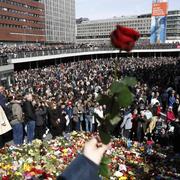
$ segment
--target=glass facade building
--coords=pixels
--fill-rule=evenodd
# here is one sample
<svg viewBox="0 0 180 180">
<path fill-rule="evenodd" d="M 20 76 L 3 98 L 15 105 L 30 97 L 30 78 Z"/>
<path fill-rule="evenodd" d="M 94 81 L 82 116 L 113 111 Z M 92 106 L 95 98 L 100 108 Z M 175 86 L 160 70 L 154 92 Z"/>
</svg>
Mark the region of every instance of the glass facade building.
<svg viewBox="0 0 180 180">
<path fill-rule="evenodd" d="M 41 2 L 43 2 L 45 6 L 45 14 L 46 38 L 47 42 L 53 43 L 60 42 L 66 42 L 64 43 L 74 42 L 75 40 L 75 0 L 41 0 Z"/>
</svg>

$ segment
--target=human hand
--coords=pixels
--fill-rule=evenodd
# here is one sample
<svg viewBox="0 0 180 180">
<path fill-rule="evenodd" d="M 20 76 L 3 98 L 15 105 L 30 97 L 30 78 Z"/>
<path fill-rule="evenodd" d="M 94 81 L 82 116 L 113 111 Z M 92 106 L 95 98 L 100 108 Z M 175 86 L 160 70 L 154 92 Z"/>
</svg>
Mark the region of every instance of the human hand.
<svg viewBox="0 0 180 180">
<path fill-rule="evenodd" d="M 98 142 L 98 141 L 95 137 L 93 138 L 88 142 L 85 145 L 83 155 L 84 153 L 84 157 L 85 156 L 96 164 L 99 165 L 103 156 L 103 155 L 108 148 L 109 148 L 110 144 L 106 145 L 103 144 Z"/>
</svg>

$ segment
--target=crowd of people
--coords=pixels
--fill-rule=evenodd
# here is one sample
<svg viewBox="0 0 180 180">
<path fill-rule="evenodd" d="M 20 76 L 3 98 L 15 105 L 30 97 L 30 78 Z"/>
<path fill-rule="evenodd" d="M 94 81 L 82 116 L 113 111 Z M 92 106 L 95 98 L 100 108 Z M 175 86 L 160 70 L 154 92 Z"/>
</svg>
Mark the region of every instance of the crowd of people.
<svg viewBox="0 0 180 180">
<path fill-rule="evenodd" d="M 4 45 L 0 47 L 0 54 L 4 56 L 6 55 L 7 56 L 10 58 L 22 58 L 31 57 L 48 55 L 52 55 L 64 53 L 67 53 L 68 50 L 70 52 L 73 51 L 77 52 L 76 51 L 84 49 L 91 50 L 106 48 L 108 47 L 108 48 L 110 47 L 105 44 L 91 44 L 87 43 L 77 44 L 71 43 L 63 44 L 65 43 L 57 44 L 38 44 L 38 42 L 35 46 L 35 44 L 13 45 Z"/>
<path fill-rule="evenodd" d="M 88 51 L 100 50 L 106 50 L 114 48 L 109 44 L 106 43 L 102 44 L 83 43 L 77 44 L 73 43 L 65 44 L 64 43 L 58 44 L 51 44 L 47 45 L 43 44 L 39 44 L 37 43 L 36 45 L 32 44 L 18 45 L 14 45 L 8 46 L 10 45 L 4 45 L 0 47 L 0 54 L 4 56 L 6 55 L 10 58 L 22 58 L 40 56 L 49 55 L 53 55 L 70 52 L 75 52 L 84 51 L 84 49 Z M 173 43 L 155 44 L 151 44 L 148 42 L 144 42 L 142 43 L 137 43 L 134 49 L 175 49 L 180 48 L 180 44 L 177 42 Z"/>
<path fill-rule="evenodd" d="M 102 118 L 106 107 L 99 105 L 96 101 L 98 95 L 107 93 L 110 86 L 114 79 L 114 69 L 117 68 L 117 74 L 120 79 L 126 76 L 133 76 L 137 78 L 138 82 L 135 87 L 131 89 L 135 96 L 132 106 L 127 109 L 120 110 L 120 116 L 122 116 L 122 120 L 115 130 L 114 135 L 141 142 L 148 138 L 159 141 L 162 145 L 166 145 L 164 139 L 169 138 L 167 145 L 174 143 L 178 152 L 180 148 L 176 141 L 171 140 L 168 136 L 170 132 L 175 132 L 175 136 L 179 137 L 179 131 L 180 101 L 178 85 L 174 81 L 175 77 L 179 75 L 179 70 L 180 59 L 176 57 L 170 57 L 126 58 L 121 57 L 117 58 L 98 59 L 75 62 L 62 63 L 58 65 L 20 71 L 14 73 L 14 84 L 7 89 L 0 87 L 0 104 L 7 117 L 7 121 L 1 118 L 0 133 L 0 146 L 4 147 L 3 137 L 5 134 L 1 133 L 1 129 L 8 125 L 8 121 L 12 128 L 13 134 L 13 140 L 15 145 L 21 145 L 27 138 L 27 143 L 31 143 L 34 138 L 44 139 L 49 130 L 53 138 L 61 136 L 74 130 L 77 131 L 96 132 L 99 123 L 94 116 L 94 112 Z"/>
<path fill-rule="evenodd" d="M 144 42 L 146 43 L 140 43 L 136 44 L 136 47 L 134 48 L 139 49 L 173 49 L 180 48 L 180 43 L 179 42 L 167 43 L 155 44 L 151 44 L 148 42 Z"/>
</svg>

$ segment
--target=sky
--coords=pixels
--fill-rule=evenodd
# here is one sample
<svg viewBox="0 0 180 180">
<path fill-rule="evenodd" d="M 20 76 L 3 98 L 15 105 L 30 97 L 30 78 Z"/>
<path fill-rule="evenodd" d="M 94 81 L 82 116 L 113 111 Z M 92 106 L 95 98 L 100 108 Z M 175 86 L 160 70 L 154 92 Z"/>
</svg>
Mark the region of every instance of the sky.
<svg viewBox="0 0 180 180">
<path fill-rule="evenodd" d="M 123 16 L 134 15 L 138 15 L 146 13 L 151 13 L 152 7 L 152 0 L 76 0 L 76 18 L 85 17 L 89 18 L 90 20 L 99 19 L 111 18 L 115 16 L 118 17 Z M 169 0 L 169 10 L 180 10 L 180 0 Z"/>
</svg>

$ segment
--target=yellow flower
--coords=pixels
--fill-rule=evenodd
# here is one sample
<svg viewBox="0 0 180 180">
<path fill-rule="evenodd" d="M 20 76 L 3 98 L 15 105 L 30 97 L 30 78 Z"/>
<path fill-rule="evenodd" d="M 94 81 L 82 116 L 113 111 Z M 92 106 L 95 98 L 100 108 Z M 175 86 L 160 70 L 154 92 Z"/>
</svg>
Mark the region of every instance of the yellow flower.
<svg viewBox="0 0 180 180">
<path fill-rule="evenodd" d="M 22 174 L 21 173 L 16 171 L 15 174 L 15 176 L 22 176 Z"/>
<path fill-rule="evenodd" d="M 9 164 L 7 165 L 6 165 L 2 168 L 5 170 L 9 170 L 13 167 Z"/>
<path fill-rule="evenodd" d="M 123 176 L 118 179 L 120 180 L 127 180 L 127 177 Z"/>
<path fill-rule="evenodd" d="M 51 158 L 54 160 L 58 159 L 55 157 L 57 156 L 52 155 L 51 154 Z"/>
<path fill-rule="evenodd" d="M 63 156 L 67 156 L 68 154 L 67 153 L 63 153 Z"/>
<path fill-rule="evenodd" d="M 63 149 L 63 153 L 67 153 L 68 151 L 68 149 Z"/>
<path fill-rule="evenodd" d="M 74 131 L 71 133 L 73 137 L 74 136 L 78 134 L 76 133 L 78 132 Z"/>
<path fill-rule="evenodd" d="M 25 163 L 23 166 L 23 170 L 26 171 L 26 172 L 31 170 L 31 166 L 30 165 Z"/>
</svg>

